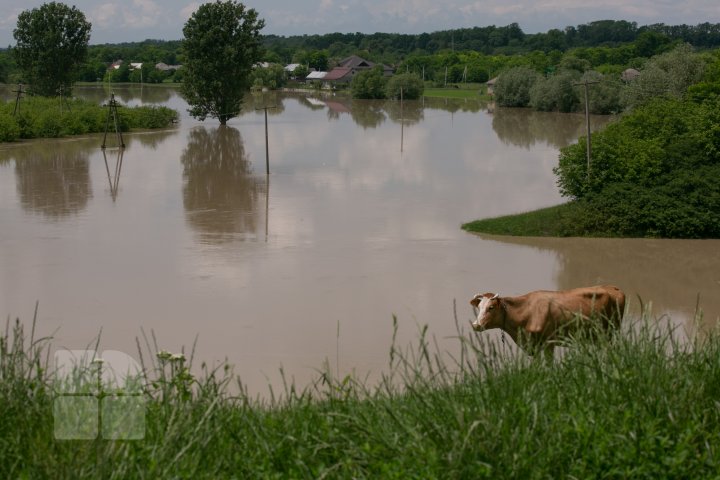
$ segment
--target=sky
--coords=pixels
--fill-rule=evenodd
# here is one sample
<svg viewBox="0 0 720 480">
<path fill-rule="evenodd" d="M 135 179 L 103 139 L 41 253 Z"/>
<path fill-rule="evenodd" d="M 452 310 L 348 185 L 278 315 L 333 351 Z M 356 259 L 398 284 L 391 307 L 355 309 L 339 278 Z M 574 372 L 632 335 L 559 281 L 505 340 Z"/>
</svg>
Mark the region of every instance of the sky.
<svg viewBox="0 0 720 480">
<path fill-rule="evenodd" d="M 694 25 L 705 22 L 720 23 L 720 0 L 416 0 L 245 0 L 244 4 L 250 8 L 255 8 L 267 24 L 261 33 L 286 36 L 338 32 L 346 33 L 363 32 L 408 33 L 413 34 L 477 26 L 502 26 L 517 22 L 525 33 L 534 33 L 606 19 L 635 21 L 639 25 L 662 23 L 673 25 L 685 24 Z M 177 40 L 182 38 L 182 27 L 195 9 L 203 2 L 187 0 L 78 0 L 62 2 L 82 10 L 92 25 L 91 44 L 127 42 L 148 39 Z M 49 0 L 0 0 L 0 46 L 15 45 L 13 34 L 19 12 L 38 7 Z"/>
</svg>

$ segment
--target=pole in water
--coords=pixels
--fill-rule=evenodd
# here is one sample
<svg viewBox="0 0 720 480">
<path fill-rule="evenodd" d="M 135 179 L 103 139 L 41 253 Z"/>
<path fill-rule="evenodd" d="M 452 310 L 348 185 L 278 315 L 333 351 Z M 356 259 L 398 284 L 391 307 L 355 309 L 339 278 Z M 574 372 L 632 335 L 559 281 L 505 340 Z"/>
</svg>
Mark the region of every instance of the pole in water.
<svg viewBox="0 0 720 480">
<path fill-rule="evenodd" d="M 117 140 L 119 148 L 125 148 L 124 142 L 118 121 L 119 114 L 117 108 L 119 107 L 116 100 L 112 91 L 110 100 L 106 106 L 109 108 L 108 113 L 106 120 L 106 124 L 105 131 L 101 148 L 106 148 L 106 139 L 109 128 L 110 117 L 112 116 L 116 133 Z"/>
<path fill-rule="evenodd" d="M 269 106 L 271 107 L 265 106 L 267 107 L 258 108 L 255 110 L 264 110 L 265 135 L 266 157 L 266 175 L 269 175 L 269 144 L 268 129 L 268 125 L 267 110 L 270 109 L 277 108 L 274 106 Z"/>
</svg>

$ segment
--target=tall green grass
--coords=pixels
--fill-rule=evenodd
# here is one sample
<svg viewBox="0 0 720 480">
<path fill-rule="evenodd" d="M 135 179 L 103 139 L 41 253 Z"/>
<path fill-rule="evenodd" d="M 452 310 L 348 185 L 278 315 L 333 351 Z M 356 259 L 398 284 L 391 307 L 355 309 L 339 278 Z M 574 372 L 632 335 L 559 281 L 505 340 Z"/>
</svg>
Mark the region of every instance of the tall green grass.
<svg viewBox="0 0 720 480">
<path fill-rule="evenodd" d="M 335 378 L 328 368 L 319 374 L 316 382 L 304 388 L 288 383 L 283 391 L 263 401 L 250 399 L 227 366 L 192 376 L 187 360 L 158 351 L 153 342 L 145 342 L 141 352 L 148 380 L 144 390 L 147 402 L 145 439 L 132 441 L 61 441 L 53 439 L 53 371 L 48 365 L 49 339 L 36 340 L 19 321 L 8 325 L 0 341 L 0 478 L 568 478 L 716 478 L 720 466 L 720 339 L 715 333 L 683 345 L 646 315 L 637 325 L 598 343 L 579 338 L 569 340 L 565 355 L 553 363 L 504 356 L 482 336 L 458 326 L 457 347 L 453 355 L 437 350 L 423 329 L 416 344 L 400 349 L 393 340 L 387 373 L 373 386 L 352 377 Z"/>
<path fill-rule="evenodd" d="M 108 109 L 102 106 L 86 100 L 76 99 L 62 100 L 58 98 L 28 97 L 22 99 L 16 112 L 15 101 L 0 103 L 0 142 L 8 142 L 20 139 L 43 138 L 55 138 L 73 135 L 105 132 L 108 116 Z M 178 115 L 176 111 L 162 106 L 119 107 L 119 125 L 122 130 L 164 128 L 177 121 Z M 114 133 L 114 126 L 111 119 L 110 128 Z"/>
</svg>

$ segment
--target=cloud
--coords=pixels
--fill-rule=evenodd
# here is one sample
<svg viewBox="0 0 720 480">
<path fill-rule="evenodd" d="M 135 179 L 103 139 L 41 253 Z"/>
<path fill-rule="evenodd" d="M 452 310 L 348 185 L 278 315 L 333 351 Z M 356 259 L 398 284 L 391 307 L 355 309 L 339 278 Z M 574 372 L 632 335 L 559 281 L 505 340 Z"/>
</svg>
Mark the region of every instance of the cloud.
<svg viewBox="0 0 720 480">
<path fill-rule="evenodd" d="M 195 11 L 199 8 L 200 4 L 196 2 L 192 2 L 180 10 L 180 16 L 183 21 L 185 21 L 190 18 Z"/>
<path fill-rule="evenodd" d="M 94 26 L 103 27 L 120 27 L 128 29 L 135 29 L 151 27 L 158 25 L 166 18 L 162 8 L 152 0 L 133 0 L 131 5 L 117 2 L 101 4 L 93 9 L 90 15 L 90 20 Z"/>
</svg>

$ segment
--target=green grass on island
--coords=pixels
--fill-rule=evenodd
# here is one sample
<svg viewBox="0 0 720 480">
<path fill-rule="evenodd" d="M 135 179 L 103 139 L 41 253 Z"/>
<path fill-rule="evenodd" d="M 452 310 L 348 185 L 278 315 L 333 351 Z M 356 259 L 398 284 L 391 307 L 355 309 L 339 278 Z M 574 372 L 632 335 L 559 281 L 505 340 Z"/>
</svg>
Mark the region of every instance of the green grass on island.
<svg viewBox="0 0 720 480">
<path fill-rule="evenodd" d="M 523 236 L 550 236 L 555 237 L 580 236 L 588 233 L 581 229 L 581 224 L 578 220 L 582 213 L 581 207 L 574 203 L 563 204 L 528 212 L 473 221 L 463 224 L 462 228 L 468 232 L 498 235 Z"/>
<path fill-rule="evenodd" d="M 424 89 L 423 96 L 429 97 L 450 98 L 458 98 L 463 99 L 467 98 L 478 99 L 486 99 L 490 98 L 486 94 L 486 87 L 481 84 L 456 84 L 458 85 L 445 87 L 427 87 Z"/>
<path fill-rule="evenodd" d="M 21 99 L 17 106 L 15 100 L 0 103 L 0 142 L 10 142 L 21 139 L 44 138 L 54 138 L 104 132 L 108 118 L 108 108 L 87 100 L 38 97 L 31 96 Z M 121 105 L 118 111 L 120 130 L 165 128 L 177 121 L 178 115 L 175 110 L 162 106 L 139 106 L 129 107 Z"/>
<path fill-rule="evenodd" d="M 429 346 L 435 344 L 422 333 L 414 346 L 392 348 L 386 374 L 376 386 L 353 377 L 335 378 L 330 367 L 319 369 L 316 382 L 305 388 L 287 382 L 285 390 L 262 402 L 239 393 L 229 367 L 192 374 L 184 357 L 144 346 L 142 359 L 146 372 L 139 417 L 122 418 L 104 411 L 100 427 L 90 428 L 89 439 L 56 440 L 57 429 L 74 428 L 85 423 L 72 424 L 58 392 L 53 366 L 48 364 L 49 340 L 32 339 L 33 326 L 11 325 L 0 337 L 0 478 L 209 478 L 611 478 L 716 478 L 720 465 L 720 340 L 716 331 L 683 344 L 670 334 L 669 325 L 644 316 L 635 328 L 628 325 L 610 339 L 594 343 L 580 339 L 569 341 L 565 355 L 550 363 L 507 354 L 504 347 L 459 326 L 452 357 Z M 108 439 L 117 427 L 120 432 L 132 425 L 141 429 L 137 439 Z"/>
</svg>

